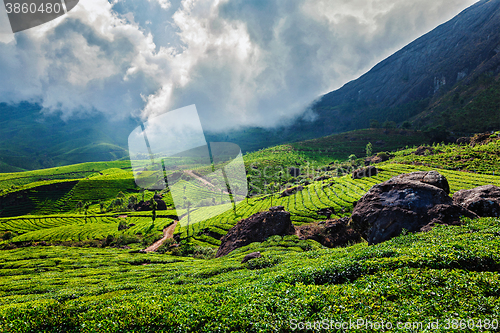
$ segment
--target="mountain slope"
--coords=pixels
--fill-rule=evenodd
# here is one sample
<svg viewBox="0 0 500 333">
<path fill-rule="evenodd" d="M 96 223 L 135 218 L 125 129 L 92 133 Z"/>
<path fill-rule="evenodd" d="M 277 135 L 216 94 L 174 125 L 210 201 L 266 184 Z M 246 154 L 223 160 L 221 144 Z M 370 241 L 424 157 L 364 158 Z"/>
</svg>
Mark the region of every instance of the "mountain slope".
<svg viewBox="0 0 500 333">
<path fill-rule="evenodd" d="M 399 123 L 409 120 L 415 129 L 422 129 L 440 126 L 458 133 L 468 134 L 500 129 L 500 0 L 482 0 L 462 12 L 451 20 L 439 26 L 381 62 L 368 72 L 359 78 L 346 84 L 341 88 L 323 96 L 310 106 L 317 118 L 313 121 L 300 116 L 292 125 L 272 130 L 253 128 L 213 135 L 219 140 L 236 142 L 245 150 L 254 150 L 262 147 L 317 138 L 358 129 L 369 128 L 371 118 L 383 123 L 387 120 Z M 429 140 L 433 140 L 433 135 L 429 135 Z"/>
<path fill-rule="evenodd" d="M 496 77 L 500 72 L 500 0 L 483 0 L 465 10 L 451 20 L 441 25 L 432 31 L 416 40 L 377 65 L 358 79 L 348 83 L 341 88 L 325 95 L 312 107 L 318 115 L 318 119 L 306 127 L 320 127 L 323 134 L 367 127 L 371 118 L 383 121 L 387 119 L 399 122 L 409 119 L 427 109 L 434 101 L 447 93 L 457 84 L 467 86 L 473 84 L 482 76 Z"/>
</svg>

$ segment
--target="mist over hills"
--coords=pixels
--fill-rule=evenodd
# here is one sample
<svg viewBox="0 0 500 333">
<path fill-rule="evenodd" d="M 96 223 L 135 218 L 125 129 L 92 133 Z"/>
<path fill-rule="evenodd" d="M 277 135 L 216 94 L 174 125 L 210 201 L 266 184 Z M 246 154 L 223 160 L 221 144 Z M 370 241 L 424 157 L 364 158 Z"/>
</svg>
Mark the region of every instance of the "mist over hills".
<svg viewBox="0 0 500 333">
<path fill-rule="evenodd" d="M 425 130 L 442 127 L 457 134 L 467 134 L 500 128 L 500 0 L 483 0 L 468 8 L 449 21 L 439 26 L 373 67 L 370 71 L 340 88 L 321 97 L 311 105 L 310 110 L 306 115 L 298 118 L 292 125 L 272 131 L 260 129 L 248 129 L 244 131 L 234 131 L 218 136 L 236 142 L 248 143 L 251 139 L 250 135 L 262 134 L 268 143 L 294 142 L 369 127 L 372 119 L 377 121 L 381 124 L 386 121 L 393 121 L 399 124 L 409 120 L 412 128 Z"/>
<path fill-rule="evenodd" d="M 76 119 L 66 122 L 62 120 L 59 115 L 48 116 L 41 114 L 41 109 L 37 104 L 22 103 L 18 105 L 8 105 L 1 102 L 0 107 L 1 118 L 0 123 L 0 172 L 11 172 L 52 167 L 59 165 L 64 165 L 94 161 L 107 161 L 116 160 L 128 156 L 127 145 L 127 139 L 130 132 L 137 126 L 133 120 L 129 119 L 118 121 L 110 121 L 101 115 L 97 115 L 82 119 Z"/>
</svg>

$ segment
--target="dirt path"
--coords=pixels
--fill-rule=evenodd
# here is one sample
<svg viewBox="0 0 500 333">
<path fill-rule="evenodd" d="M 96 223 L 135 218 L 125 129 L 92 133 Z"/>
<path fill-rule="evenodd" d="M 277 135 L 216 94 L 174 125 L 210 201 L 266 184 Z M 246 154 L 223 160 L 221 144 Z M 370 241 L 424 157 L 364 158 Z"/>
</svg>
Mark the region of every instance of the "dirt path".
<svg viewBox="0 0 500 333">
<path fill-rule="evenodd" d="M 163 230 L 163 236 L 162 238 L 151 245 L 144 250 L 146 252 L 155 252 L 167 239 L 172 238 L 173 238 L 173 234 L 176 226 L 178 222 L 177 220 L 174 220 L 174 223 L 168 227 Z"/>
</svg>

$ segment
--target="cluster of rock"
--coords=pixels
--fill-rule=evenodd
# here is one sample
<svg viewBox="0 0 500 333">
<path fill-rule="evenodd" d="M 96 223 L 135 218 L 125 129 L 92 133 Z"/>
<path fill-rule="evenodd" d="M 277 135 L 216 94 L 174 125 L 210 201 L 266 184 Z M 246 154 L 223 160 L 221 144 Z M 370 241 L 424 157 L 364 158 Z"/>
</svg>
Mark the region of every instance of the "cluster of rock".
<svg viewBox="0 0 500 333">
<path fill-rule="evenodd" d="M 355 179 L 359 179 L 367 177 L 371 177 L 377 175 L 379 171 L 376 167 L 372 166 L 367 166 L 369 167 L 362 168 L 354 171 L 352 175 L 352 178 Z"/>
<path fill-rule="evenodd" d="M 133 210 L 136 211 L 151 211 L 152 209 L 149 201 L 142 201 L 142 200 L 134 205 L 130 204 L 129 204 L 128 208 Z M 162 200 L 162 196 L 159 194 L 155 194 L 153 198 L 157 205 L 157 210 L 167 210 L 167 208 L 166 203 Z"/>
<path fill-rule="evenodd" d="M 296 227 L 296 233 L 300 239 L 311 239 L 316 241 L 324 246 L 332 248 L 335 247 L 341 247 L 360 242 L 361 238 L 360 234 L 353 229 L 349 224 L 349 217 L 336 220 L 322 221 L 298 227 Z"/>
<path fill-rule="evenodd" d="M 489 185 L 485 185 L 469 190 L 461 190 L 453 194 L 453 202 L 473 212 L 482 217 L 500 217 L 500 187 Z"/>
<path fill-rule="evenodd" d="M 418 172 L 400 175 L 380 184 L 373 186 L 356 204 L 352 214 L 352 227 L 357 231 L 371 244 L 377 244 L 399 235 L 405 229 L 410 232 L 430 230 L 434 224 L 443 224 L 454 225 L 459 224 L 461 216 L 477 217 L 476 214 L 459 205 L 455 204 L 449 194 L 450 189 L 446 178 L 434 171 L 428 172 Z"/>
<path fill-rule="evenodd" d="M 401 234 L 404 229 L 410 232 L 428 231 L 437 224 L 452 225 L 460 225 L 462 217 L 476 218 L 481 217 L 500 217 L 500 187 L 489 185 L 456 192 L 451 199 L 449 185 L 447 179 L 435 171 L 404 174 L 394 177 L 387 181 L 374 186 L 355 204 L 351 219 L 347 218 L 320 222 L 299 227 L 294 227 L 290 219 L 290 213 L 285 211 L 283 206 L 273 207 L 267 212 L 258 213 L 242 220 L 222 238 L 217 257 L 226 255 L 235 249 L 256 242 L 261 242 L 273 235 L 289 235 L 296 234 L 301 239 L 312 239 L 328 247 L 337 247 L 359 242 L 363 237 L 370 245 L 386 241 Z"/>
</svg>

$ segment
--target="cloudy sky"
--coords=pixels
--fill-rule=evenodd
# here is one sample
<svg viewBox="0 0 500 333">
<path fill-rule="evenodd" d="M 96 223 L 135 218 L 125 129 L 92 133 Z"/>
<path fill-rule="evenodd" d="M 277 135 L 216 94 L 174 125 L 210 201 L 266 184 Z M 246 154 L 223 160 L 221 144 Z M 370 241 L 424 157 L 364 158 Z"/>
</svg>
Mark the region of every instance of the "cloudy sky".
<svg viewBox="0 0 500 333">
<path fill-rule="evenodd" d="M 40 103 L 46 113 L 56 113 L 69 120 L 95 113 L 103 113 L 113 119 L 132 115 L 146 117 L 196 103 L 205 129 L 218 130 L 246 125 L 270 127 L 302 114 L 309 103 L 321 95 L 337 88 L 367 71 L 377 63 L 413 40 L 451 18 L 476 1 L 472 0 L 203 0 L 80 0 L 79 4 L 67 15 L 36 28 L 12 35 L 0 35 L 0 102 L 14 103 L 28 101 Z"/>
</svg>

